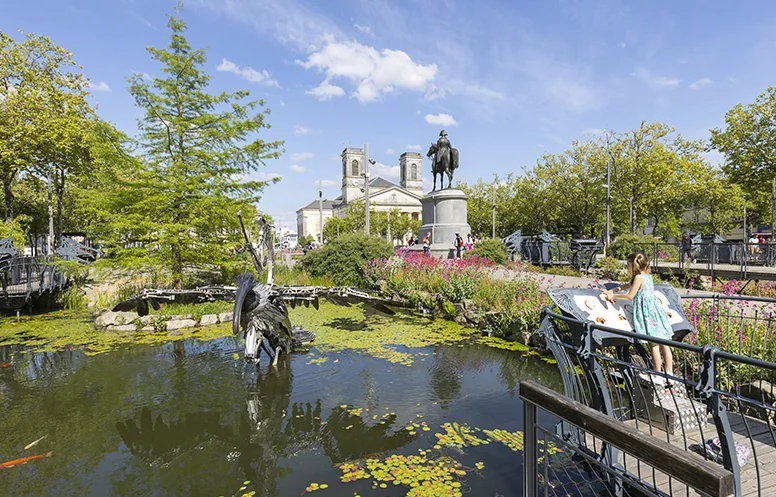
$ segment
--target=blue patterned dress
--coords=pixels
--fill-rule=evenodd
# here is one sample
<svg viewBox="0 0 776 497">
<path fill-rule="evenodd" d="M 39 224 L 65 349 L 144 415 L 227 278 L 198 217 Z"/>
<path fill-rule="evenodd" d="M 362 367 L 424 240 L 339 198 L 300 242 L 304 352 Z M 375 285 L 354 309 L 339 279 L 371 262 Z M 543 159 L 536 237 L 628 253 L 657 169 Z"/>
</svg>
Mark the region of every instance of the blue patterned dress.
<svg viewBox="0 0 776 497">
<path fill-rule="evenodd" d="M 634 329 L 636 332 L 663 339 L 672 339 L 673 333 L 668 317 L 665 311 L 661 306 L 654 292 L 654 284 L 651 275 L 643 275 L 644 279 L 644 283 L 633 298 L 633 319 Z"/>
</svg>

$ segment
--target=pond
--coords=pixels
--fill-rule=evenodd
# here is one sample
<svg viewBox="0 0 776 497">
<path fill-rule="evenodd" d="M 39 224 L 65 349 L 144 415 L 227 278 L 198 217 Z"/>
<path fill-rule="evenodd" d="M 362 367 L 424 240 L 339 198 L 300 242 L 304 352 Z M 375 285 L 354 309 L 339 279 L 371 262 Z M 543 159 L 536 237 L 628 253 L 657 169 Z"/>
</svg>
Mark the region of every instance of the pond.
<svg viewBox="0 0 776 497">
<path fill-rule="evenodd" d="M 461 340 L 466 333 L 410 314 L 389 319 L 356 309 L 338 310 L 325 305 L 317 315 L 312 309 L 295 310 L 293 320 L 320 334 L 314 347 L 272 367 L 264 361 L 255 373 L 243 367 L 240 343 L 231 335 L 205 340 L 186 338 L 162 344 L 125 344 L 96 356 L 79 349 L 37 352 L 20 344 L 4 346 L 0 374 L 0 462 L 48 453 L 26 464 L 0 470 L 0 495 L 214 495 L 295 496 L 299 495 L 366 496 L 442 495 L 509 496 L 522 494 L 522 451 L 515 451 L 522 443 L 522 407 L 518 392 L 518 381 L 533 377 L 557 390 L 562 389 L 556 366 L 529 354 Z M 413 335 L 412 348 L 389 345 L 408 331 Z M 438 489 L 426 482 L 433 473 L 441 483 Z M 23 447 L 45 436 L 27 451 Z M 355 348 L 342 345 L 348 339 Z"/>
</svg>

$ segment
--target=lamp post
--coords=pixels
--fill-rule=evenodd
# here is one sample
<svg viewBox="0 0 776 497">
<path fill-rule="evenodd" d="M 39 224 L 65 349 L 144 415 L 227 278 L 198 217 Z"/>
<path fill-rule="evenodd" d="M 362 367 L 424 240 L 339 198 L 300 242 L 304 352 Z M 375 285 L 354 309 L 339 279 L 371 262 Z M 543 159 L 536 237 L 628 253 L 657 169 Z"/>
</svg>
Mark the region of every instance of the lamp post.
<svg viewBox="0 0 776 497">
<path fill-rule="evenodd" d="M 319 244 L 323 244 L 323 211 L 322 190 L 322 180 L 319 180 Z"/>
<path fill-rule="evenodd" d="M 391 210 L 394 204 L 395 205 L 397 201 L 397 197 L 395 193 L 390 196 L 390 200 L 387 218 L 387 237 L 388 241 L 392 243 L 390 222 L 391 214 Z"/>
<path fill-rule="evenodd" d="M 605 235 L 604 256 L 606 256 L 607 252 L 610 242 L 610 207 L 611 197 L 610 192 L 611 186 L 610 181 L 611 165 L 611 161 L 609 158 L 607 162 L 606 191 L 607 191 L 606 208 L 606 231 Z"/>
<path fill-rule="evenodd" d="M 495 182 L 492 188 L 492 239 L 496 239 L 496 187 Z"/>
<path fill-rule="evenodd" d="M 370 219 L 369 196 L 369 172 L 368 167 L 370 163 L 369 155 L 368 150 L 368 143 L 365 143 L 364 148 L 364 158 L 363 162 L 364 168 L 364 182 L 365 204 L 365 230 L 366 234 L 370 234 Z"/>
</svg>

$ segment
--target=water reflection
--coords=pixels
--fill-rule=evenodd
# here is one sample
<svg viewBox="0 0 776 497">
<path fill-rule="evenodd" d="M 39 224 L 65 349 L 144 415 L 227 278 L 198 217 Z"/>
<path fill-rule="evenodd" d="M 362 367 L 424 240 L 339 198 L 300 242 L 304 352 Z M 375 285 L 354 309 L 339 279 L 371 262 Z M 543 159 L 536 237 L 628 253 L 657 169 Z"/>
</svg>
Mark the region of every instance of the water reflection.
<svg viewBox="0 0 776 497">
<path fill-rule="evenodd" d="M 306 356 L 283 357 L 276 368 L 268 367 L 242 377 L 242 361 L 232 357 L 238 350 L 232 337 L 208 342 L 180 341 L 163 346 L 136 346 L 89 358 L 77 351 L 37 354 L 4 351 L 13 364 L 0 372 L 0 460 L 18 458 L 24 445 L 48 433 L 40 451 L 54 450 L 52 458 L 6 472 L 0 486 L 2 495 L 60 494 L 75 495 L 232 495 L 246 479 L 259 496 L 299 495 L 310 481 L 328 482 L 333 495 L 353 495 L 353 485 L 339 487 L 339 463 L 391 453 L 409 454 L 431 446 L 439 426 L 448 420 L 488 428 L 520 429 L 520 404 L 515 392 L 520 379 L 531 377 L 560 388 L 556 367 L 521 354 L 476 345 L 427 347 L 410 367 L 355 353 L 333 354 L 325 364 L 308 364 Z M 504 466 L 501 459 L 515 455 L 489 446 L 467 464 L 482 460 L 493 469 L 474 494 L 490 495 L 519 484 L 519 458 Z M 409 431 L 404 428 L 420 414 L 433 431 Z"/>
</svg>

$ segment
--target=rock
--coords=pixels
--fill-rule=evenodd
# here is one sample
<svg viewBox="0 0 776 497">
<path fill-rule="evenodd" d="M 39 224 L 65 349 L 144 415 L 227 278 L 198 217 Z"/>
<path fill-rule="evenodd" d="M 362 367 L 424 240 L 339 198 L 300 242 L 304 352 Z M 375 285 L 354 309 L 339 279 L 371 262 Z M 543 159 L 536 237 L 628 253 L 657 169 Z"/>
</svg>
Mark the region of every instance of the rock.
<svg viewBox="0 0 776 497">
<path fill-rule="evenodd" d="M 467 310 L 472 310 L 476 309 L 476 307 L 475 302 L 471 299 L 465 299 L 462 303 L 464 309 Z"/>
<path fill-rule="evenodd" d="M 174 330 L 188 328 L 193 328 L 197 326 L 197 322 L 192 319 L 177 319 L 168 321 L 167 320 L 166 327 L 167 330 Z"/>
<path fill-rule="evenodd" d="M 479 314 L 475 311 L 469 308 L 464 313 L 464 318 L 470 323 L 476 326 L 480 323 L 480 321 Z"/>
<path fill-rule="evenodd" d="M 183 314 L 179 315 L 176 315 L 172 317 L 172 319 L 179 320 L 193 320 L 194 316 L 190 314 Z"/>
<path fill-rule="evenodd" d="M 157 316 L 151 315 L 147 315 L 139 318 L 139 322 L 143 325 L 150 325 L 154 323 L 157 319 Z"/>
<path fill-rule="evenodd" d="M 96 325 L 100 327 L 105 327 L 113 325 L 124 325 L 130 323 L 139 317 L 135 312 L 119 312 L 107 311 L 96 318 Z"/>
<path fill-rule="evenodd" d="M 111 325 L 107 326 L 107 331 L 118 332 L 132 332 L 137 331 L 137 329 L 135 325 L 131 324 L 127 324 L 123 325 Z"/>
<path fill-rule="evenodd" d="M 151 332 L 155 331 L 155 330 L 154 326 L 143 326 L 140 331 L 145 332 Z"/>
<path fill-rule="evenodd" d="M 536 348 L 543 352 L 547 351 L 546 339 L 543 334 L 542 334 L 537 331 L 530 332 L 530 334 L 528 342 L 528 346 Z"/>
<path fill-rule="evenodd" d="M 233 312 L 225 312 L 218 315 L 218 319 L 219 323 L 222 323 L 231 322 L 233 318 Z"/>
<path fill-rule="evenodd" d="M 207 314 L 209 315 L 204 315 L 200 320 L 200 325 L 203 326 L 207 326 L 216 324 L 220 321 L 218 321 L 219 316 L 215 314 Z"/>
</svg>

